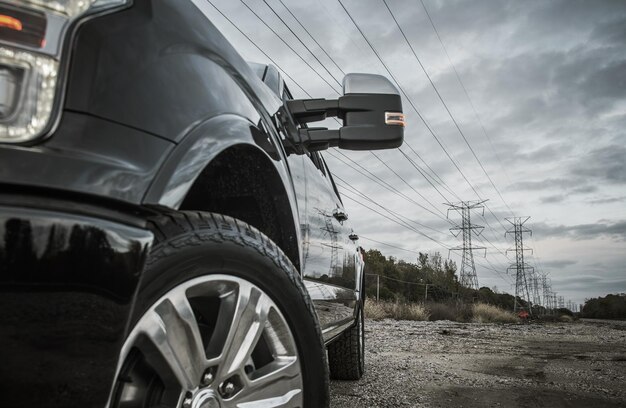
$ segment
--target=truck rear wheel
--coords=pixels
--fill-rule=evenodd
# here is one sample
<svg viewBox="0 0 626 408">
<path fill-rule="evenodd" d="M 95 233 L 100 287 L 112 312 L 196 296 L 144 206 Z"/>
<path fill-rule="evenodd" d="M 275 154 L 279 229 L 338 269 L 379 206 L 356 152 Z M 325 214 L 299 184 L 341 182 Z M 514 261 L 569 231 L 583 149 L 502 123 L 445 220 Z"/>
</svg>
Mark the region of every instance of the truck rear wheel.
<svg viewBox="0 0 626 408">
<path fill-rule="evenodd" d="M 156 237 L 138 293 L 130 333 L 122 350 L 116 383 L 110 406 L 118 408 L 147 407 L 174 407 L 237 406 L 328 407 L 328 378 L 326 358 L 318 322 L 310 299 L 294 267 L 276 245 L 256 229 L 236 219 L 215 214 L 198 212 L 171 212 L 156 217 L 149 222 Z"/>
<path fill-rule="evenodd" d="M 328 354 L 330 374 L 330 379 L 341 380 L 358 380 L 363 376 L 364 370 L 364 360 L 365 352 L 364 347 L 365 343 L 364 332 L 364 316 L 362 304 L 358 308 L 358 313 L 355 324 L 349 329 L 340 335 L 338 339 L 332 342 L 328 347 Z"/>
</svg>

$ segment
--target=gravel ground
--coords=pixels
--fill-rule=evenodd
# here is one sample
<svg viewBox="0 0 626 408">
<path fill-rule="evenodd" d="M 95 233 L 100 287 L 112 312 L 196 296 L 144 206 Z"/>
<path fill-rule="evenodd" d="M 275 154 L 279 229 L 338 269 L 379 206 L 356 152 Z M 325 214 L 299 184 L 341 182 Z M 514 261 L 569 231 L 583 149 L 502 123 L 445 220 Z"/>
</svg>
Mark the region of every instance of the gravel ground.
<svg viewBox="0 0 626 408">
<path fill-rule="evenodd" d="M 580 321 L 572 323 L 530 324 L 475 324 L 448 322 L 373 321 L 366 320 L 366 373 L 361 380 L 354 382 L 332 381 L 331 386 L 331 404 L 336 408 L 404 407 L 626 407 L 626 322 L 604 321 Z"/>
</svg>

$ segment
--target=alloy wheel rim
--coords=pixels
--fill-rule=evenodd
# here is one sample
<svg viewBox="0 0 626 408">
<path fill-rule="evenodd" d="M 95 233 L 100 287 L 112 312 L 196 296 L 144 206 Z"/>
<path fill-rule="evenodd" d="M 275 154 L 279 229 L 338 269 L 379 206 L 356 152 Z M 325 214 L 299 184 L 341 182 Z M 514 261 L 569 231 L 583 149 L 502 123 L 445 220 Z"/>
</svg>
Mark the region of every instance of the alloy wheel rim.
<svg viewBox="0 0 626 408">
<path fill-rule="evenodd" d="M 123 347 L 116 376 L 117 380 L 110 407 L 117 408 L 152 406 L 192 408 L 262 407 L 303 407 L 303 383 L 301 366 L 295 341 L 288 324 L 275 302 L 262 289 L 245 279 L 228 275 L 210 275 L 191 280 L 173 288 L 152 305 L 135 325 Z"/>
</svg>

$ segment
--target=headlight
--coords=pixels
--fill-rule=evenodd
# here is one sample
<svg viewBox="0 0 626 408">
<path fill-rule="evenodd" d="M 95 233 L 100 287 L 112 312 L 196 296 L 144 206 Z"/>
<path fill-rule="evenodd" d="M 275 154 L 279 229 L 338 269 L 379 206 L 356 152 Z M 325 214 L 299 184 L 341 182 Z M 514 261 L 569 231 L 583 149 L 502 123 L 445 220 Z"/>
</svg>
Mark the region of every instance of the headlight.
<svg viewBox="0 0 626 408">
<path fill-rule="evenodd" d="M 0 143 L 19 143 L 33 140 L 44 132 L 52 118 L 53 107 L 56 93 L 63 40 L 71 23 L 89 13 L 126 4 L 130 0 L 0 0 Z"/>
</svg>

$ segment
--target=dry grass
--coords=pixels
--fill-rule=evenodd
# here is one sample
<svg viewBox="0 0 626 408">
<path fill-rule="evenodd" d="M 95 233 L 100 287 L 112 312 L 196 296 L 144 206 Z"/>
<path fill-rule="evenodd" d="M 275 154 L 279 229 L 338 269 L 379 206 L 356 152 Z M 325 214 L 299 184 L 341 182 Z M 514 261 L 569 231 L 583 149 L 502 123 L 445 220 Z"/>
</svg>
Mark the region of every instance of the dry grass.
<svg viewBox="0 0 626 408">
<path fill-rule="evenodd" d="M 385 318 L 389 318 L 397 320 L 405 320 L 424 321 L 429 319 L 429 312 L 423 305 L 415 303 L 406 303 L 382 301 L 367 300 L 365 304 L 365 316 L 376 320 L 380 320 Z"/>
<path fill-rule="evenodd" d="M 567 322 L 565 323 L 573 322 L 574 320 L 574 318 L 568 315 L 563 314 L 563 315 L 560 316 L 559 319 L 560 322 Z"/>
<path fill-rule="evenodd" d="M 403 320 L 426 321 L 429 317 L 429 313 L 427 309 L 421 304 L 413 303 L 394 303 L 392 307 L 392 315 L 394 319 L 399 320 Z"/>
<path fill-rule="evenodd" d="M 466 322 L 471 321 L 479 323 L 514 323 L 520 320 L 512 313 L 491 305 L 481 303 L 472 305 L 463 304 L 441 303 L 430 303 L 426 306 L 418 303 L 410 303 L 383 301 L 378 301 L 368 299 L 365 304 L 365 317 L 377 320 L 386 319 L 424 321 L 447 320 L 461 322 Z"/>
<path fill-rule="evenodd" d="M 384 305 L 385 302 L 366 299 L 364 311 L 365 311 L 365 317 L 370 318 L 376 320 L 380 320 L 384 319 L 388 317 Z"/>
<path fill-rule="evenodd" d="M 495 306 L 487 304 L 478 303 L 474 304 L 472 308 L 473 316 L 472 321 L 480 323 L 514 323 L 520 320 L 512 313 Z"/>
</svg>

